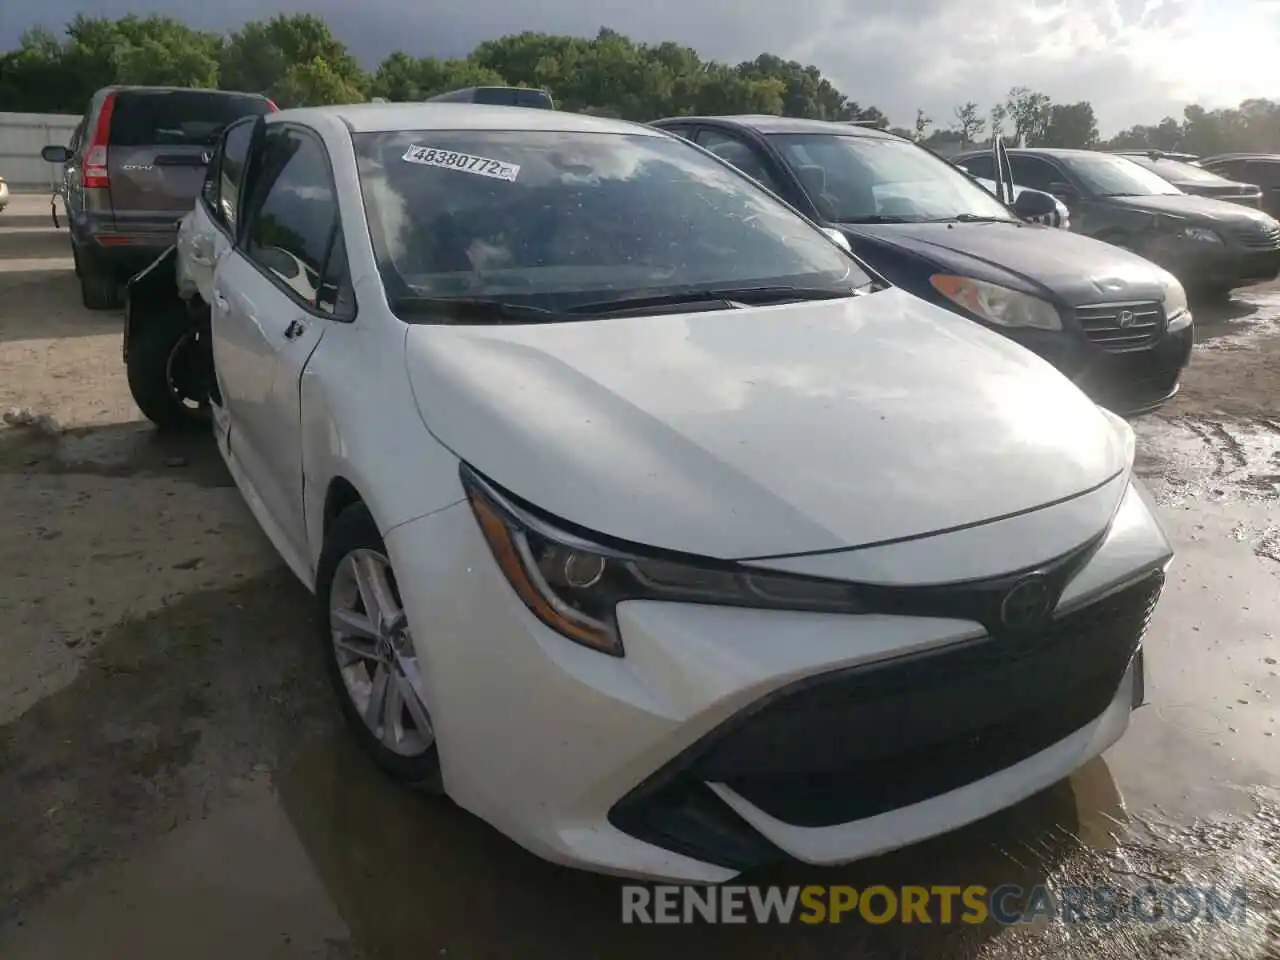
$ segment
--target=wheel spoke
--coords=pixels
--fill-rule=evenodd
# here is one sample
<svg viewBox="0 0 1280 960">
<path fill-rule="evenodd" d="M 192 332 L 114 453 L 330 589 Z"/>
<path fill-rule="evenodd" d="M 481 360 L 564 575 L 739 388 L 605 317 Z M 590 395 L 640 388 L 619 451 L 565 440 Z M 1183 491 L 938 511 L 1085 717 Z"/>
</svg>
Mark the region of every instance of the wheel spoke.
<svg viewBox="0 0 1280 960">
<path fill-rule="evenodd" d="M 371 640 L 376 640 L 378 636 L 376 626 L 368 616 L 346 609 L 336 608 L 331 611 L 331 628 L 335 633 L 347 638 L 357 638 Z"/>
<path fill-rule="evenodd" d="M 379 663 L 373 678 L 368 703 L 365 710 L 365 719 L 371 729 L 376 732 L 384 714 L 386 701 L 391 678 L 390 670 L 385 663 Z"/>
<path fill-rule="evenodd" d="M 407 708 L 419 736 L 425 742 L 429 742 L 433 734 L 433 729 L 420 698 L 412 683 L 407 676 L 397 675 L 397 681 L 404 704 Z"/>
<path fill-rule="evenodd" d="M 380 661 L 381 659 L 375 645 L 371 642 L 361 639 L 334 635 L 333 642 L 336 648 L 347 653 L 360 660 L 373 661 Z"/>
<path fill-rule="evenodd" d="M 387 579 L 385 564 L 371 552 L 364 551 L 353 558 L 354 568 L 358 589 L 364 605 L 367 617 L 376 630 L 382 631 L 399 615 L 399 609 Z"/>
<path fill-rule="evenodd" d="M 401 679 L 397 673 L 388 683 L 384 700 L 382 739 L 389 745 L 395 746 L 401 740 L 403 732 L 402 727 L 402 715 L 404 704 L 404 699 L 402 694 Z"/>
</svg>

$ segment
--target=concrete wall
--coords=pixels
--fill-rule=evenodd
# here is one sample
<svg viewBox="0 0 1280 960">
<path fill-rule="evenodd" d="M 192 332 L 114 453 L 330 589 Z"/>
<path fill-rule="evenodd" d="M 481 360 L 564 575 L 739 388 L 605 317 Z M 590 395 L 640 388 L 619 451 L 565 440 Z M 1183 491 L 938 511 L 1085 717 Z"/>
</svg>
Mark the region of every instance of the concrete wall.
<svg viewBox="0 0 1280 960">
<path fill-rule="evenodd" d="M 40 150 L 47 145 L 66 145 L 80 120 L 79 116 L 53 114 L 0 113 L 0 175 L 6 179 L 13 192 L 51 190 L 60 178 L 60 166 L 46 163 L 40 158 Z"/>
</svg>

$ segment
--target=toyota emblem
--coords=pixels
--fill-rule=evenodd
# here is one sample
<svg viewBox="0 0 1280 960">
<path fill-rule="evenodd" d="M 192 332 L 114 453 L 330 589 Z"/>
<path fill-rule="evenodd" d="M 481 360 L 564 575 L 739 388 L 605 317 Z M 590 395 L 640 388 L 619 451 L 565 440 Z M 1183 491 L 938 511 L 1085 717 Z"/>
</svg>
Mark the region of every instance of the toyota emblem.
<svg viewBox="0 0 1280 960">
<path fill-rule="evenodd" d="M 1012 630 L 1023 630 L 1034 626 L 1048 612 L 1050 601 L 1050 591 L 1048 585 L 1041 576 L 1032 576 L 1016 584 L 1005 596 L 1001 604 L 1000 613 L 1004 626 Z"/>
<path fill-rule="evenodd" d="M 1118 323 L 1120 328 L 1129 328 L 1133 323 L 1135 319 L 1135 316 L 1133 312 L 1128 310 L 1122 310 L 1118 315 Z"/>
</svg>

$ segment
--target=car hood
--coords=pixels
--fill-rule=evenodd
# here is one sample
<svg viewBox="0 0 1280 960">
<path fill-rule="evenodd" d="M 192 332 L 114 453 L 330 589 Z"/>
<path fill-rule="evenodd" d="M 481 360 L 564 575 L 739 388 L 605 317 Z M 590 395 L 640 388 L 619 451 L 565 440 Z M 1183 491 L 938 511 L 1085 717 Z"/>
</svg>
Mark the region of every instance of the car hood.
<svg viewBox="0 0 1280 960">
<path fill-rule="evenodd" d="M 1260 211 L 1249 209 L 1238 204 L 1203 196 L 1181 195 L 1157 195 L 1153 196 L 1117 197 L 1106 198 L 1106 202 L 1121 207 L 1143 212 L 1165 214 L 1199 222 L 1240 225 L 1251 223 L 1261 226 L 1269 226 L 1272 218 Z"/>
<path fill-rule="evenodd" d="M 523 500 L 579 526 L 617 539 L 710 557 L 740 559 L 837 549 L 919 536 L 1027 511 L 1088 491 L 1128 468 L 1132 438 L 1047 363 L 998 334 L 893 288 L 858 298 L 760 308 L 518 326 L 410 325 L 406 335 L 406 367 L 425 425 L 460 458 Z"/>
<path fill-rule="evenodd" d="M 1171 274 L 1146 259 L 1107 243 L 1064 230 L 1042 225 L 998 223 L 928 223 L 848 226 L 843 228 L 857 250 L 865 249 L 858 241 L 860 237 L 895 246 L 928 260 L 944 270 L 1008 285 L 1012 276 L 1042 292 L 1048 292 L 1073 305 L 1128 300 L 1161 299 L 1166 286 L 1176 282 Z"/>
</svg>

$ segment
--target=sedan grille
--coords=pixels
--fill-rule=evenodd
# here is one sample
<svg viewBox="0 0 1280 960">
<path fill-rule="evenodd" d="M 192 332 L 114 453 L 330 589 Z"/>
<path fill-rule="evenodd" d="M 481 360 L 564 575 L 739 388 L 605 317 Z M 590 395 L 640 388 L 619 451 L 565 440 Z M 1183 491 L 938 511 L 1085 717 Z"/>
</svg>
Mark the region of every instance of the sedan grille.
<svg viewBox="0 0 1280 960">
<path fill-rule="evenodd" d="M 1249 225 L 1233 229 L 1232 234 L 1241 245 L 1250 249 L 1265 250 L 1271 250 L 1280 247 L 1280 224 L 1262 224 L 1250 223 Z"/>
<path fill-rule="evenodd" d="M 1147 346 L 1159 336 L 1164 324 L 1164 315 L 1161 303 L 1149 301 L 1083 305 L 1075 308 L 1077 320 L 1090 340 L 1108 351 L 1119 352 Z"/>
</svg>

